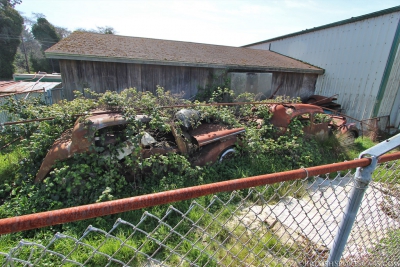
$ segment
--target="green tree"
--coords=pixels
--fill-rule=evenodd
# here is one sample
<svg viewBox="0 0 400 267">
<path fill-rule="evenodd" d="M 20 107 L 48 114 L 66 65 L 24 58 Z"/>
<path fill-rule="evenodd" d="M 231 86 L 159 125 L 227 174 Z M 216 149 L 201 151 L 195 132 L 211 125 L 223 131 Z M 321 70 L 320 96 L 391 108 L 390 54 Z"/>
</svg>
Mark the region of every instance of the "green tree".
<svg viewBox="0 0 400 267">
<path fill-rule="evenodd" d="M 107 34 L 116 34 L 116 30 L 112 27 L 108 26 L 103 26 L 105 27 L 97 27 L 98 31 L 97 31 L 98 33 Z"/>
<path fill-rule="evenodd" d="M 32 34 L 34 35 L 35 39 L 39 41 L 41 44 L 43 52 L 44 51 L 49 48 L 56 43 L 61 39 L 59 35 L 58 35 L 55 27 L 44 18 L 42 17 L 38 18 L 36 23 L 32 25 Z"/>
<path fill-rule="evenodd" d="M 31 31 L 32 26 L 36 23 L 38 18 L 45 18 L 45 15 L 40 13 L 32 13 L 31 17 L 25 16 L 21 13 L 24 19 L 24 28 L 22 34 L 22 41 L 18 49 L 15 59 L 14 64 L 16 68 L 16 72 L 22 73 L 34 71 L 53 71 L 49 60 L 46 59 L 43 53 L 42 47 L 38 40 L 36 40 Z M 59 37 L 62 39 L 68 36 L 71 32 L 66 28 L 54 26 L 55 29 Z M 53 59 L 53 63 L 55 62 Z"/>
<path fill-rule="evenodd" d="M 110 26 L 106 26 L 102 27 L 97 26 L 97 29 L 88 29 L 80 28 L 76 29 L 76 31 L 87 32 L 95 33 L 108 34 L 116 34 L 117 32 L 114 28 Z"/>
<path fill-rule="evenodd" d="M 31 53 L 30 58 L 34 71 L 59 72 L 60 72 L 60 69 L 58 60 L 51 60 L 45 59 L 44 51 L 62 39 L 57 32 L 56 28 L 43 17 L 39 17 L 36 23 L 32 25 L 32 33 L 36 40 L 41 44 L 42 52 L 42 56 L 34 58 Z"/>
<path fill-rule="evenodd" d="M 14 8 L 16 4 L 21 4 L 22 0 L 6 0 L 4 1 L 0 1 L 1 2 L 7 2 L 10 6 Z"/>
<path fill-rule="evenodd" d="M 19 1 L 0 0 L 0 78 L 11 78 L 14 71 L 14 67 L 13 63 L 18 47 L 20 43 L 20 36 L 22 32 L 23 28 L 23 19 L 17 11 L 13 7 L 17 4 L 21 2 Z"/>
<path fill-rule="evenodd" d="M 25 17 L 21 12 L 21 16 L 23 16 L 24 22 L 24 28 L 21 35 L 22 37 L 22 41 L 18 49 L 15 59 L 14 64 L 16 68 L 16 72 L 21 73 L 27 72 L 29 73 L 32 68 L 32 64 L 29 57 L 31 55 L 36 58 L 43 58 L 43 54 L 41 50 L 41 45 L 34 37 L 30 30 L 31 26 L 35 23 L 36 19 L 34 20 L 26 16 Z"/>
<path fill-rule="evenodd" d="M 61 38 L 62 39 L 68 37 L 71 33 L 71 31 L 70 31 L 66 28 L 55 26 L 55 28 L 57 33 Z"/>
</svg>

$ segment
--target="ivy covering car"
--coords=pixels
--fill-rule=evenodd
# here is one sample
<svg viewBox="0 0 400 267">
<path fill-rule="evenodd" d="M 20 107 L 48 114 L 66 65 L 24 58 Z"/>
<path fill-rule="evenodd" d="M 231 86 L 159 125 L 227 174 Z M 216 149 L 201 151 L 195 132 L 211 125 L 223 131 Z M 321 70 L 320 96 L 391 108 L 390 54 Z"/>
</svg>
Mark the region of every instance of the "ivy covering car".
<svg viewBox="0 0 400 267">
<path fill-rule="evenodd" d="M 113 112 L 90 116 L 83 121 L 77 120 L 72 130 L 64 133 L 62 137 L 55 142 L 48 152 L 35 178 L 35 182 L 41 182 L 50 171 L 55 163 L 69 158 L 78 153 L 98 153 L 103 157 L 112 157 L 119 161 L 134 153 L 143 158 L 159 154 L 176 153 L 188 156 L 193 165 L 202 166 L 222 160 L 235 152 L 234 146 L 242 142 L 241 137 L 245 131 L 245 127 L 233 127 L 216 123 L 205 122 L 199 111 L 192 109 L 182 109 L 176 113 L 174 122 L 169 124 L 169 131 L 144 131 L 127 135 L 125 128 L 130 122 L 126 120 L 122 114 Z M 284 134 L 288 129 L 291 122 L 297 119 L 303 126 L 304 134 L 325 138 L 335 132 L 348 135 L 354 139 L 360 135 L 354 124 L 349 124 L 345 117 L 325 114 L 321 107 L 307 104 L 265 104 L 252 107 L 253 115 L 248 117 L 246 123 L 253 121 L 259 127 L 266 123 L 273 125 L 277 135 Z M 145 115 L 136 115 L 133 123 L 146 124 L 151 123 L 152 117 Z M 260 117 L 261 112 L 257 112 L 262 108 L 271 114 L 266 120 Z M 113 154 L 110 151 L 117 146 L 117 152 Z"/>
<path fill-rule="evenodd" d="M 100 153 L 104 157 L 115 157 L 118 161 L 133 153 L 138 152 L 140 157 L 147 158 L 153 155 L 159 154 L 176 153 L 189 156 L 194 165 L 202 166 L 208 163 L 212 163 L 227 157 L 229 153 L 234 153 L 233 147 L 239 140 L 237 136 L 245 132 L 245 128 L 231 128 L 225 125 L 209 123 L 200 123 L 200 113 L 196 110 L 184 109 L 176 112 L 176 123 L 169 124 L 169 131 L 159 131 L 135 133 L 133 136 L 127 136 L 125 129 L 129 123 L 122 114 L 113 112 L 91 116 L 82 121 L 78 119 L 72 130 L 64 133 L 62 137 L 56 141 L 48 152 L 35 178 L 35 182 L 39 182 L 43 180 L 52 168 L 56 161 L 61 161 L 71 157 L 77 153 Z M 143 124 L 150 123 L 151 117 L 144 115 L 137 115 L 135 118 L 135 123 Z M 117 152 L 113 155 L 109 151 L 113 147 L 118 146 Z"/>
</svg>

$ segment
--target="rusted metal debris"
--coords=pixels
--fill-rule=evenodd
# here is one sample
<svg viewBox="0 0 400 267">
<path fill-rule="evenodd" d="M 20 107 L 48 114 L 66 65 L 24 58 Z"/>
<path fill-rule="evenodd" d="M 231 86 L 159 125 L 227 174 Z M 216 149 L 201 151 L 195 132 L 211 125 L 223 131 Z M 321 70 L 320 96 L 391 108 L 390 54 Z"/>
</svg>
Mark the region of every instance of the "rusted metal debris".
<svg viewBox="0 0 400 267">
<path fill-rule="evenodd" d="M 324 96 L 320 95 L 311 95 L 305 103 L 320 106 L 324 108 L 328 108 L 336 111 L 341 109 L 341 105 L 337 103 L 333 102 L 338 99 L 337 98 L 336 95 L 329 97 Z"/>
</svg>

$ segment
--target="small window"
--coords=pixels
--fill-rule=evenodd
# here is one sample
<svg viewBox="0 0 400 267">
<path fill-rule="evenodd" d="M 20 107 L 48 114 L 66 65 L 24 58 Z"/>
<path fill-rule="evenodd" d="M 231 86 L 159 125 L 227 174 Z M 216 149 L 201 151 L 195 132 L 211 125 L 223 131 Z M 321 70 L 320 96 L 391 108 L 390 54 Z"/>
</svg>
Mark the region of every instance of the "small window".
<svg viewBox="0 0 400 267">
<path fill-rule="evenodd" d="M 299 119 L 302 120 L 310 120 L 310 114 L 308 113 L 304 113 L 306 114 L 299 115 Z"/>
<path fill-rule="evenodd" d="M 126 139 L 125 133 L 126 125 L 115 125 L 117 126 L 106 127 L 99 130 L 95 133 L 95 146 L 98 147 L 106 147 L 109 145 L 113 145 L 120 142 L 125 141 Z"/>
<path fill-rule="evenodd" d="M 304 127 L 310 125 L 310 115 L 309 113 L 306 113 L 299 115 L 293 119 L 296 119 L 300 121 Z"/>
<path fill-rule="evenodd" d="M 316 124 L 329 123 L 331 121 L 331 117 L 329 115 L 322 113 L 314 113 L 313 119 L 313 123 Z"/>
</svg>

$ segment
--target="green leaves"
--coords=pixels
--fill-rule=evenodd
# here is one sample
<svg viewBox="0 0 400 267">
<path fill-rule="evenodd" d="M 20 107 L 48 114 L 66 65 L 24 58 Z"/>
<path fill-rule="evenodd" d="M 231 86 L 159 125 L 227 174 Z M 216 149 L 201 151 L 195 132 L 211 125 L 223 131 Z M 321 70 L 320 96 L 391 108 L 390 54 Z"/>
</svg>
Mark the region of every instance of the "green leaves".
<svg viewBox="0 0 400 267">
<path fill-rule="evenodd" d="M 204 121 L 223 124 L 233 127 L 245 127 L 246 131 L 238 156 L 229 162 L 203 167 L 192 166 L 188 157 L 173 153 L 162 155 L 154 155 L 149 158 L 141 158 L 139 148 L 134 146 L 125 158 L 118 160 L 117 156 L 127 143 L 138 144 L 145 133 L 156 134 L 162 133 L 166 136 L 153 136 L 157 139 L 163 137 L 168 144 L 168 134 L 172 136 L 170 126 L 175 123 L 175 114 L 179 109 L 170 106 L 190 103 L 166 92 L 162 87 L 158 87 L 155 95 L 149 92 L 140 92 L 133 88 L 127 89 L 120 93 L 110 92 L 99 94 L 90 91 L 76 92 L 76 98 L 72 101 L 62 101 L 51 106 L 46 106 L 38 100 L 21 100 L 9 99 L 3 108 L 20 120 L 54 116 L 54 120 L 30 123 L 6 127 L 2 136 L 8 136 L 9 141 L 19 135 L 25 138 L 20 144 L 25 157 L 19 165 L 19 170 L 15 175 L 14 181 L 7 181 L 0 189 L 1 195 L 17 213 L 28 213 L 104 201 L 142 194 L 243 177 L 263 173 L 267 170 L 284 170 L 319 163 L 321 157 L 314 141 L 303 137 L 302 124 L 294 120 L 285 133 L 281 136 L 269 121 L 272 115 L 267 105 L 208 106 L 198 100 L 193 103 Z M 33 180 L 49 148 L 64 133 L 63 138 L 68 138 L 67 130 L 72 128 L 77 118 L 76 114 L 89 114 L 93 110 L 105 110 L 121 112 L 128 124 L 122 127 L 117 126 L 104 132 L 97 131 L 90 153 L 76 154 L 67 160 L 57 163 L 42 184 L 34 184 Z M 211 95 L 210 101 L 255 101 L 255 95 L 246 94 L 236 97 L 230 89 L 218 87 Z M 134 117 L 139 114 L 149 115 L 152 119 L 150 123 L 142 123 Z M 111 136 L 115 143 L 107 143 Z"/>
<path fill-rule="evenodd" d="M 2 0 L 0 3 L 0 69 L 0 78 L 11 78 L 14 70 L 13 62 L 20 42 L 19 36 L 21 35 L 23 28 L 23 19 L 19 13 L 13 7 L 13 3 L 16 3 L 18 1 L 8 1 Z"/>
<path fill-rule="evenodd" d="M 42 50 L 44 51 L 59 41 L 61 38 L 57 33 L 55 27 L 44 18 L 42 17 L 37 19 L 36 23 L 32 25 L 32 34 L 34 35 L 35 39 L 39 41 L 40 42 L 42 46 Z"/>
</svg>

